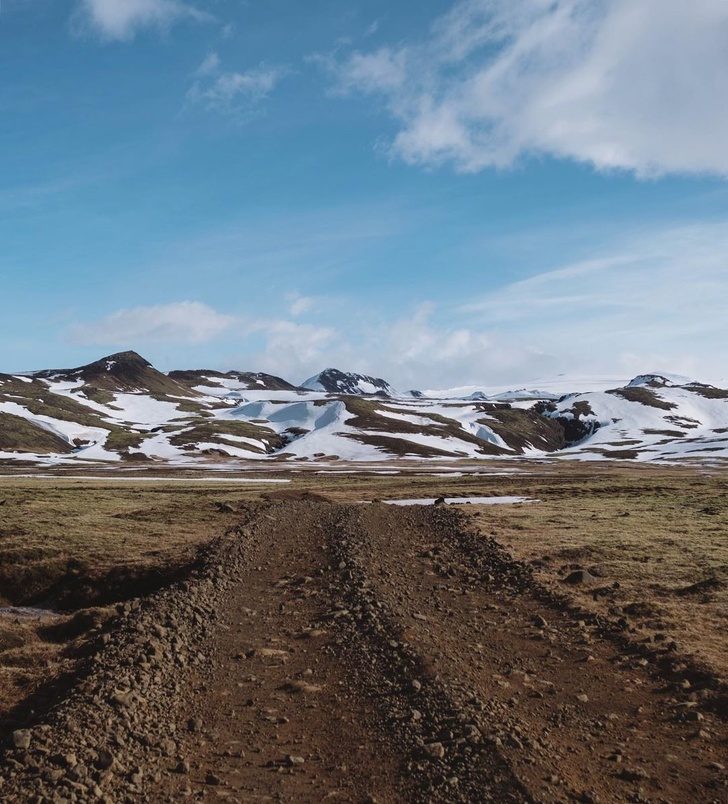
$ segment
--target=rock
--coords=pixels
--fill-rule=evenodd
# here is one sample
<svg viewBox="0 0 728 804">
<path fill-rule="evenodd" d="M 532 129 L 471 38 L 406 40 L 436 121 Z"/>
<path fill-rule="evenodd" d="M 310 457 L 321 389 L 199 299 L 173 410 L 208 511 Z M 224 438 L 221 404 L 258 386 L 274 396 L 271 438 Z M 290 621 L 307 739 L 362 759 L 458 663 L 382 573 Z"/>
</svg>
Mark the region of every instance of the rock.
<svg viewBox="0 0 728 804">
<path fill-rule="evenodd" d="M 205 777 L 205 784 L 212 786 L 218 786 L 222 783 L 222 779 L 213 772 L 212 771 L 208 771 Z"/>
<path fill-rule="evenodd" d="M 195 733 L 202 731 L 203 724 L 202 719 L 198 717 L 194 717 L 189 720 L 187 725 L 190 732 Z"/>
<path fill-rule="evenodd" d="M 590 585 L 596 583 L 597 579 L 587 570 L 581 569 L 571 572 L 566 578 L 562 579 L 564 583 L 571 585 Z"/>
<path fill-rule="evenodd" d="M 424 746 L 424 750 L 429 757 L 436 759 L 440 759 L 444 758 L 446 752 L 444 747 L 441 742 L 432 742 Z"/>
<path fill-rule="evenodd" d="M 321 692 L 322 687 L 317 685 L 312 684 L 299 680 L 291 681 L 283 685 L 283 689 L 288 692 L 291 693 L 315 694 Z"/>
<path fill-rule="evenodd" d="M 305 759 L 300 756 L 290 755 L 286 756 L 286 761 L 289 766 L 301 765 L 305 763 Z"/>
<path fill-rule="evenodd" d="M 548 623 L 546 619 L 538 614 L 533 617 L 533 624 L 537 627 L 542 629 L 547 627 Z"/>
<path fill-rule="evenodd" d="M 228 503 L 222 502 L 216 502 L 215 506 L 220 513 L 235 513 L 234 507 Z"/>
<path fill-rule="evenodd" d="M 581 694 L 577 694 L 576 698 L 579 702 L 583 703 L 587 703 L 589 700 L 588 695 L 584 693 L 579 693 Z"/>
<path fill-rule="evenodd" d="M 14 748 L 21 750 L 26 750 L 30 748 L 31 740 L 31 731 L 27 729 L 14 730 L 12 737 Z"/>
<path fill-rule="evenodd" d="M 619 772 L 618 777 L 626 781 L 633 782 L 643 781 L 648 778 L 647 772 L 641 768 L 624 768 Z"/>
<path fill-rule="evenodd" d="M 107 749 L 102 748 L 97 751 L 97 756 L 94 764 L 97 769 L 102 770 L 107 770 L 112 767 L 114 760 L 113 754 Z"/>
<path fill-rule="evenodd" d="M 111 702 L 118 707 L 122 708 L 126 708 L 132 705 L 133 699 L 131 692 L 124 692 L 118 691 L 113 693 L 111 697 Z"/>
<path fill-rule="evenodd" d="M 189 774 L 191 767 L 189 761 L 186 759 L 181 759 L 176 767 L 176 772 L 182 774 Z"/>
</svg>

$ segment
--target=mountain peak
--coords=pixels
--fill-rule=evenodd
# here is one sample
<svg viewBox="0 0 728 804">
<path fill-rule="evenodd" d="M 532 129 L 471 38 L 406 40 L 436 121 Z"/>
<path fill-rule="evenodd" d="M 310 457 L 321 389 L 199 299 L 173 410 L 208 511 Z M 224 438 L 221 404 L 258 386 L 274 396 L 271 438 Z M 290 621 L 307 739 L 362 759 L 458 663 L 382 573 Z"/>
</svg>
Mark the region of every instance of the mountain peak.
<svg viewBox="0 0 728 804">
<path fill-rule="evenodd" d="M 394 396 L 395 392 L 389 383 L 383 379 L 351 372 L 344 372 L 335 368 L 328 368 L 304 382 L 301 387 L 308 390 L 323 391 L 330 393 L 357 395 L 375 395 Z"/>
<path fill-rule="evenodd" d="M 119 352 L 106 356 L 95 362 L 112 361 L 131 363 L 138 363 L 148 366 L 153 365 L 134 350 L 127 350 L 125 351 Z"/>
<path fill-rule="evenodd" d="M 79 381 L 88 386 L 112 392 L 146 392 L 150 393 L 189 396 L 191 392 L 153 367 L 151 363 L 133 350 L 127 350 L 109 355 L 85 365 L 70 369 L 37 372 L 34 376 L 51 382 L 58 381 Z"/>
</svg>

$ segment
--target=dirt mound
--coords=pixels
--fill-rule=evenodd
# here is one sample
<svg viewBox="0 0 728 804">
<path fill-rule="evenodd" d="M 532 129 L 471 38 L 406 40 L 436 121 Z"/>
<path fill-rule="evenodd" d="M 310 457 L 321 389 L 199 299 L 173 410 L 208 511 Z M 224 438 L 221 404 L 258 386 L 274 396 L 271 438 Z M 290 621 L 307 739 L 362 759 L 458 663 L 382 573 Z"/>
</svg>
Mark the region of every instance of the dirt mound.
<svg viewBox="0 0 728 804">
<path fill-rule="evenodd" d="M 683 588 L 676 590 L 675 594 L 681 596 L 700 595 L 719 591 L 725 589 L 727 585 L 725 582 L 717 578 L 707 578 Z"/>
</svg>

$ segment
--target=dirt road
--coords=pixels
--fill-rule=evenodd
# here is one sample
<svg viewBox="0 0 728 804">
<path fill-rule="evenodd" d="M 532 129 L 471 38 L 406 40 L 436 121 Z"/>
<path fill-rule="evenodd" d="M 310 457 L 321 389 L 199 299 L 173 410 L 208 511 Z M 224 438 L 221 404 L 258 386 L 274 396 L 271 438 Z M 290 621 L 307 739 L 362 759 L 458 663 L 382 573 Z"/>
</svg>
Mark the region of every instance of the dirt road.
<svg viewBox="0 0 728 804">
<path fill-rule="evenodd" d="M 240 510 L 240 524 L 215 545 L 190 580 L 122 610 L 117 621 L 97 636 L 101 644 L 74 696 L 48 715 L 46 724 L 18 735 L 0 770 L 0 795 L 9 801 L 43 800 L 178 801 L 188 797 L 217 801 L 486 802 L 727 802 L 727 730 L 707 681 L 691 683 L 687 664 L 670 658 L 671 647 L 630 645 L 627 626 L 584 617 L 535 584 L 527 567 L 516 562 L 493 541 L 472 530 L 463 514 L 438 506 L 336 505 L 315 497 L 282 493 Z"/>
</svg>

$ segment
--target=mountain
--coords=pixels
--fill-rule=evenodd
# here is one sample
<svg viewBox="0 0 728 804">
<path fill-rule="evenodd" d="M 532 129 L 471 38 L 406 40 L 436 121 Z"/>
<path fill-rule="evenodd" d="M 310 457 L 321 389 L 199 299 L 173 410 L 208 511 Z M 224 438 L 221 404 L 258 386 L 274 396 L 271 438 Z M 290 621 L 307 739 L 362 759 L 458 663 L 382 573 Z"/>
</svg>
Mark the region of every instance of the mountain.
<svg viewBox="0 0 728 804">
<path fill-rule="evenodd" d="M 653 388 L 657 388 L 686 385 L 692 382 L 688 377 L 672 374 L 668 374 L 648 373 L 650 374 L 639 375 L 631 380 L 626 387 L 637 387 L 644 386 Z"/>
<path fill-rule="evenodd" d="M 563 397 L 556 402 L 541 404 L 543 414 L 560 422 L 564 428 L 569 445 L 561 454 L 566 456 L 639 459 L 644 460 L 670 460 L 692 458 L 728 457 L 728 391 L 692 381 L 680 384 L 684 378 L 669 379 L 661 375 L 639 375 L 625 386 L 601 392 L 575 393 Z"/>
<path fill-rule="evenodd" d="M 347 373 L 334 368 L 328 368 L 305 381 L 301 387 L 307 390 L 318 391 L 335 394 L 368 395 L 380 395 L 391 397 L 396 395 L 389 383 L 382 379 L 356 373 Z"/>
<path fill-rule="evenodd" d="M 442 398 L 414 391 L 399 396 L 385 380 L 328 368 L 299 388 L 279 377 L 256 372 L 199 370 L 160 372 L 136 352 L 122 352 L 74 369 L 50 370 L 17 375 L 0 374 L 0 462 L 33 464 L 141 462 L 191 466 L 265 459 L 308 461 L 330 460 L 365 461 L 510 457 L 671 461 L 728 459 L 728 391 L 674 375 L 647 373 L 617 386 L 596 386 L 596 381 L 559 396 L 540 383 L 518 390 L 470 391 L 470 397 L 443 392 Z"/>
<path fill-rule="evenodd" d="M 154 395 L 195 396 L 189 389 L 156 369 L 146 360 L 134 351 L 126 351 L 107 356 L 87 365 L 71 369 L 60 369 L 35 372 L 27 376 L 54 384 L 74 385 L 73 390 L 83 394 L 86 388 L 95 391 L 145 393 Z"/>
<path fill-rule="evenodd" d="M 249 390 L 262 391 L 295 391 L 297 387 L 279 377 L 264 373 L 232 371 L 224 373 L 212 370 L 180 370 L 169 372 L 169 378 L 196 392 L 211 396 L 233 396 Z"/>
</svg>

